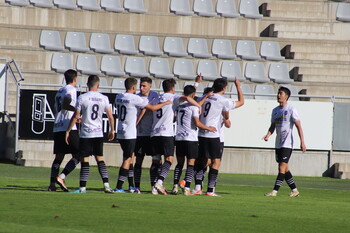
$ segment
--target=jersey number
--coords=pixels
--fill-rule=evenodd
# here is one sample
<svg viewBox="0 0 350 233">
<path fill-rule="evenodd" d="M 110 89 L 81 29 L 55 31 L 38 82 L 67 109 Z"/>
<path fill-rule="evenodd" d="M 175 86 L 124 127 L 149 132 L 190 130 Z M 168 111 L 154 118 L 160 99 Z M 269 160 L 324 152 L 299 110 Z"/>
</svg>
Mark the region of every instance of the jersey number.
<svg viewBox="0 0 350 233">
<path fill-rule="evenodd" d="M 124 121 L 126 117 L 127 112 L 126 111 L 126 107 L 123 105 L 119 106 L 121 105 L 118 105 L 118 116 L 119 120 Z"/>
<path fill-rule="evenodd" d="M 156 117 L 159 119 L 162 117 L 163 113 L 162 108 L 158 110 L 157 111 Z"/>
<path fill-rule="evenodd" d="M 180 110 L 179 113 L 181 113 L 180 120 L 180 124 L 183 125 L 183 119 L 185 115 L 185 111 L 184 110 Z"/>
<path fill-rule="evenodd" d="M 204 107 L 204 109 L 203 116 L 206 117 L 207 117 L 208 114 L 211 107 L 211 103 L 209 102 L 207 102 Z"/>
<path fill-rule="evenodd" d="M 91 119 L 94 120 L 96 120 L 98 117 L 99 105 L 95 104 L 92 106 L 92 108 Z"/>
</svg>

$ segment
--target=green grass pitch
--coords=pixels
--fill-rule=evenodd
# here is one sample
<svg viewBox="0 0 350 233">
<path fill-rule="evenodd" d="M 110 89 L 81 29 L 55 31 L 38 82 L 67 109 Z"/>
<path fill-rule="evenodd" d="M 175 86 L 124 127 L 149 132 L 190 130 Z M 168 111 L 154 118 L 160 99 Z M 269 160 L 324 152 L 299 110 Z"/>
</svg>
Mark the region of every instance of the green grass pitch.
<svg viewBox="0 0 350 233">
<path fill-rule="evenodd" d="M 285 182 L 277 197 L 263 197 L 264 193 L 270 191 L 276 176 L 256 175 L 220 174 L 216 191 L 222 197 L 192 196 L 155 196 L 151 194 L 148 182 L 149 176 L 148 170 L 143 170 L 142 186 L 144 191 L 141 195 L 133 194 L 106 194 L 101 191 L 102 184 L 96 167 L 92 167 L 87 187 L 89 192 L 85 194 L 76 194 L 60 192 L 47 192 L 50 170 L 45 168 L 20 167 L 7 164 L 0 164 L 0 232 L 46 232 L 168 232 L 260 232 L 294 232 L 350 232 L 350 180 L 340 180 L 328 178 L 310 177 L 295 177 L 301 196 L 296 198 L 288 198 L 289 189 Z M 78 186 L 79 171 L 77 168 L 67 179 L 67 184 L 72 190 Z M 108 168 L 110 176 L 110 182 L 113 188 L 117 178 L 118 168 Z M 166 181 L 167 188 L 171 190 L 172 174 L 171 172 Z"/>
</svg>

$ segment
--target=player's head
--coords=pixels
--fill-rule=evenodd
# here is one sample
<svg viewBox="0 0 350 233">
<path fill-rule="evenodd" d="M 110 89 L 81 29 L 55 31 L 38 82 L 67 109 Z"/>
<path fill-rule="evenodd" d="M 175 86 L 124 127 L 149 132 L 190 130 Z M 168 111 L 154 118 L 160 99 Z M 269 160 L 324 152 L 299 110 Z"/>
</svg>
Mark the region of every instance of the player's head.
<svg viewBox="0 0 350 233">
<path fill-rule="evenodd" d="M 212 87 L 213 88 L 213 92 L 216 93 L 223 91 L 225 92 L 226 90 L 227 84 L 228 84 L 226 79 L 222 78 L 219 78 L 215 80 Z"/>
<path fill-rule="evenodd" d="M 291 94 L 290 90 L 287 88 L 282 86 L 278 89 L 277 100 L 280 104 L 281 103 L 288 100 Z"/>
<path fill-rule="evenodd" d="M 211 87 L 206 87 L 205 89 L 204 87 L 203 95 L 205 95 L 209 93 L 209 92 L 213 92 L 213 88 Z"/>
<path fill-rule="evenodd" d="M 185 96 L 189 96 L 194 97 L 194 96 L 196 92 L 196 88 L 192 85 L 186 85 L 184 88 L 184 94 Z"/>
<path fill-rule="evenodd" d="M 77 71 L 73 70 L 74 69 L 70 69 L 66 71 L 65 70 L 64 76 L 66 83 L 66 84 L 70 84 L 78 82 L 77 81 Z"/>
<path fill-rule="evenodd" d="M 148 95 L 152 86 L 152 79 L 148 77 L 142 77 L 140 80 L 140 91 L 142 95 Z"/>
<path fill-rule="evenodd" d="M 90 91 L 92 89 L 97 89 L 99 88 L 100 80 L 98 76 L 96 75 L 90 75 L 88 78 L 87 85 Z"/>
<path fill-rule="evenodd" d="M 176 82 L 175 80 L 171 78 L 172 79 L 167 79 L 162 82 L 162 85 L 164 93 L 170 92 L 171 91 L 175 91 L 172 89 L 175 89 Z"/>
<path fill-rule="evenodd" d="M 124 83 L 125 89 L 128 91 L 133 90 L 131 91 L 136 92 L 137 80 L 135 78 L 131 77 L 130 77 L 126 79 Z"/>
</svg>

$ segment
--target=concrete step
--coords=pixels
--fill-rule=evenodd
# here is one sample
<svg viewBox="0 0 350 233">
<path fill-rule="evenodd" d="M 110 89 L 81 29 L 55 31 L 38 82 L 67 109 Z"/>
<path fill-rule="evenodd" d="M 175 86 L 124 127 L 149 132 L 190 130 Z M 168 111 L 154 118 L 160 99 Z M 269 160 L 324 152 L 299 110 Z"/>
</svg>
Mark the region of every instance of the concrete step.
<svg viewBox="0 0 350 233">
<path fill-rule="evenodd" d="M 349 62 L 350 60 L 350 55 L 344 54 L 339 54 L 321 53 L 297 52 L 296 52 L 294 56 L 294 59 L 308 60 L 317 61 L 342 61 Z"/>
</svg>

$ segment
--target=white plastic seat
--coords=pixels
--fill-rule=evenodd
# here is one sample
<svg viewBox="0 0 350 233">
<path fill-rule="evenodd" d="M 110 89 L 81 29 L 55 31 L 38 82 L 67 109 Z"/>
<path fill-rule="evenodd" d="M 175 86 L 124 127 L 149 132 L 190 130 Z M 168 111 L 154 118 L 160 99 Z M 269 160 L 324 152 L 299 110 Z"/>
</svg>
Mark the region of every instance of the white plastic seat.
<svg viewBox="0 0 350 233">
<path fill-rule="evenodd" d="M 70 54 L 66 53 L 53 53 L 52 56 L 51 65 L 51 69 L 59 73 L 63 73 L 69 69 L 73 69 L 72 60 L 72 58 Z"/>
<path fill-rule="evenodd" d="M 202 93 L 204 90 L 204 88 L 202 84 L 203 83 L 199 83 L 197 89 L 196 90 L 197 94 L 198 92 Z M 188 81 L 184 83 L 184 87 L 188 85 L 192 85 L 193 87 L 194 83 L 195 82 L 190 82 Z"/>
<path fill-rule="evenodd" d="M 230 40 L 219 39 L 215 39 L 213 40 L 212 49 L 212 54 L 218 57 L 218 58 L 227 59 L 232 59 L 236 58 L 236 56 L 233 52 L 232 45 Z"/>
<path fill-rule="evenodd" d="M 252 99 L 254 98 L 253 95 L 244 95 L 247 94 L 252 94 L 251 88 L 250 88 L 249 84 L 241 84 L 241 89 L 245 99 Z M 231 98 L 238 99 L 237 90 L 235 85 L 232 85 L 230 91 L 232 94 L 231 93 Z"/>
<path fill-rule="evenodd" d="M 89 49 L 86 45 L 86 43 L 85 34 L 82 32 L 67 32 L 66 35 L 65 41 L 65 45 L 69 50 L 77 52 L 85 52 L 89 51 Z"/>
<path fill-rule="evenodd" d="M 236 47 L 236 54 L 243 59 L 248 60 L 259 60 L 260 58 L 256 51 L 256 46 L 254 41 L 246 40 L 238 40 Z"/>
<path fill-rule="evenodd" d="M 103 53 L 113 53 L 114 51 L 111 47 L 109 35 L 108 34 L 98 33 L 92 33 L 90 37 L 90 48 L 96 52 Z"/>
<path fill-rule="evenodd" d="M 280 61 L 284 60 L 284 57 L 282 55 L 281 57 L 280 48 L 279 42 L 269 41 L 264 41 L 261 43 L 260 52 L 260 56 L 268 60 L 276 61 Z"/>
<path fill-rule="evenodd" d="M 290 101 L 299 101 L 299 97 L 293 96 L 295 95 L 299 95 L 299 91 L 297 87 L 295 86 L 288 85 L 284 85 L 284 87 L 288 88 L 291 92 L 291 96 L 289 98 Z"/>
<path fill-rule="evenodd" d="M 125 9 L 121 6 L 120 1 L 121 0 L 101 0 L 101 3 L 100 4 L 102 9 L 105 9 L 106 11 L 117 12 L 123 12 L 124 10 Z"/>
<path fill-rule="evenodd" d="M 233 0 L 218 0 L 217 2 L 216 9 L 217 13 L 222 16 L 225 17 L 229 17 L 236 18 L 240 16 L 237 12 L 236 6 L 235 5 L 235 1 Z"/>
<path fill-rule="evenodd" d="M 122 54 L 134 55 L 138 54 L 138 50 L 135 49 L 135 44 L 134 37 L 131 35 L 117 34 L 115 40 L 115 44 L 114 46 L 115 50 Z"/>
<path fill-rule="evenodd" d="M 152 58 L 150 62 L 150 64 L 149 68 L 150 74 L 157 78 L 167 79 L 168 78 L 172 78 L 175 76 L 171 73 L 170 72 L 170 68 L 169 64 L 168 59 L 162 58 Z"/>
<path fill-rule="evenodd" d="M 77 9 L 76 1 L 74 0 L 54 0 L 54 5 L 55 5 L 60 8 L 65 9 L 70 9 L 72 10 Z"/>
<path fill-rule="evenodd" d="M 208 48 L 207 40 L 202 38 L 190 38 L 188 44 L 188 53 L 194 57 L 203 58 L 210 58 L 212 55 L 207 51 L 209 51 Z"/>
<path fill-rule="evenodd" d="M 124 0 L 124 8 L 130 12 L 135 13 L 146 13 L 147 11 L 147 9 L 145 9 L 143 0 Z"/>
<path fill-rule="evenodd" d="M 193 8 L 195 13 L 196 13 L 201 16 L 213 17 L 217 15 L 215 11 L 213 9 L 212 0 L 194 0 L 194 6 Z"/>
<path fill-rule="evenodd" d="M 28 6 L 29 4 L 29 0 L 6 0 L 6 2 L 10 4 L 10 5 L 17 6 Z"/>
<path fill-rule="evenodd" d="M 97 66 L 96 56 L 95 55 L 81 54 L 79 54 L 77 60 L 77 65 L 76 65 L 78 72 L 79 70 L 82 74 L 91 75 L 97 75 L 101 74 Z"/>
<path fill-rule="evenodd" d="M 125 87 L 124 82 L 125 82 L 125 78 L 115 78 L 112 80 L 112 84 L 111 86 L 115 88 L 119 88 L 117 89 L 111 89 L 111 92 L 114 93 L 121 93 L 125 91 Z"/>
<path fill-rule="evenodd" d="M 42 30 L 41 32 L 39 44 L 47 50 L 60 51 L 64 50 L 64 48 L 61 42 L 61 40 L 60 33 L 57 31 L 46 30 Z"/>
<path fill-rule="evenodd" d="M 146 70 L 146 67 L 144 58 L 138 57 L 127 57 L 125 65 L 125 72 L 131 76 L 140 77 L 145 77 L 149 76 L 149 74 Z"/>
<path fill-rule="evenodd" d="M 97 1 L 98 0 L 77 0 L 77 5 L 84 10 L 88 10 L 95 11 L 101 10 L 101 9 Z"/>
<path fill-rule="evenodd" d="M 255 95 L 255 99 L 260 100 L 276 100 L 276 94 L 272 85 L 259 84 L 255 86 L 254 94 L 274 94 L 274 96 L 263 96 Z"/>
<path fill-rule="evenodd" d="M 268 75 L 271 80 L 277 83 L 283 84 L 290 83 L 294 82 L 294 80 L 290 78 L 289 73 L 288 65 L 283 63 L 271 63 L 269 67 L 269 71 Z"/>
<path fill-rule="evenodd" d="M 336 20 L 346 22 L 350 22 L 350 3 L 338 3 L 337 9 L 336 12 Z"/>
<path fill-rule="evenodd" d="M 250 62 L 246 64 L 245 71 L 245 78 L 252 82 L 263 83 L 269 82 L 269 81 L 265 73 L 265 71 L 264 64 L 259 62 Z"/>
<path fill-rule="evenodd" d="M 190 16 L 188 15 L 193 15 L 194 13 L 191 9 L 190 5 L 190 1 L 188 0 L 171 0 L 170 7 L 170 11 L 178 15 L 185 15 Z"/>
<path fill-rule="evenodd" d="M 240 81 L 245 81 L 247 80 L 243 77 L 240 64 L 238 61 L 223 61 L 221 65 L 221 72 L 220 72 L 222 77 L 227 79 L 229 81 L 234 81 L 235 77 L 236 78 Z"/>
<path fill-rule="evenodd" d="M 200 60 L 198 64 L 197 71 L 198 76 L 201 73 L 204 80 L 214 80 L 221 77 L 218 74 L 217 64 L 215 60 Z"/>
<path fill-rule="evenodd" d="M 102 57 L 101 64 L 101 71 L 107 75 L 114 76 L 124 76 L 125 74 L 125 73 L 122 69 L 121 62 L 120 58 L 117 56 L 112 56 L 106 55 Z"/>
<path fill-rule="evenodd" d="M 146 55 L 156 56 L 160 56 L 164 53 L 160 50 L 159 41 L 157 36 L 142 36 L 140 37 L 139 46 L 139 50 Z"/>
<path fill-rule="evenodd" d="M 53 3 L 52 0 L 30 0 L 31 3 L 36 7 L 51 8 L 55 5 Z"/>
<path fill-rule="evenodd" d="M 186 52 L 184 47 L 182 38 L 176 37 L 166 37 L 164 41 L 164 52 L 170 56 L 179 57 L 184 57 L 188 56 L 187 52 Z"/>
<path fill-rule="evenodd" d="M 259 13 L 258 5 L 256 0 L 240 0 L 239 9 L 239 13 L 243 16 L 247 18 L 261 19 L 264 16 Z"/>
<path fill-rule="evenodd" d="M 196 76 L 194 72 L 194 69 L 193 64 L 191 59 L 176 59 L 174 63 L 174 75 L 177 77 L 181 79 L 189 80 L 193 80 Z"/>
</svg>

